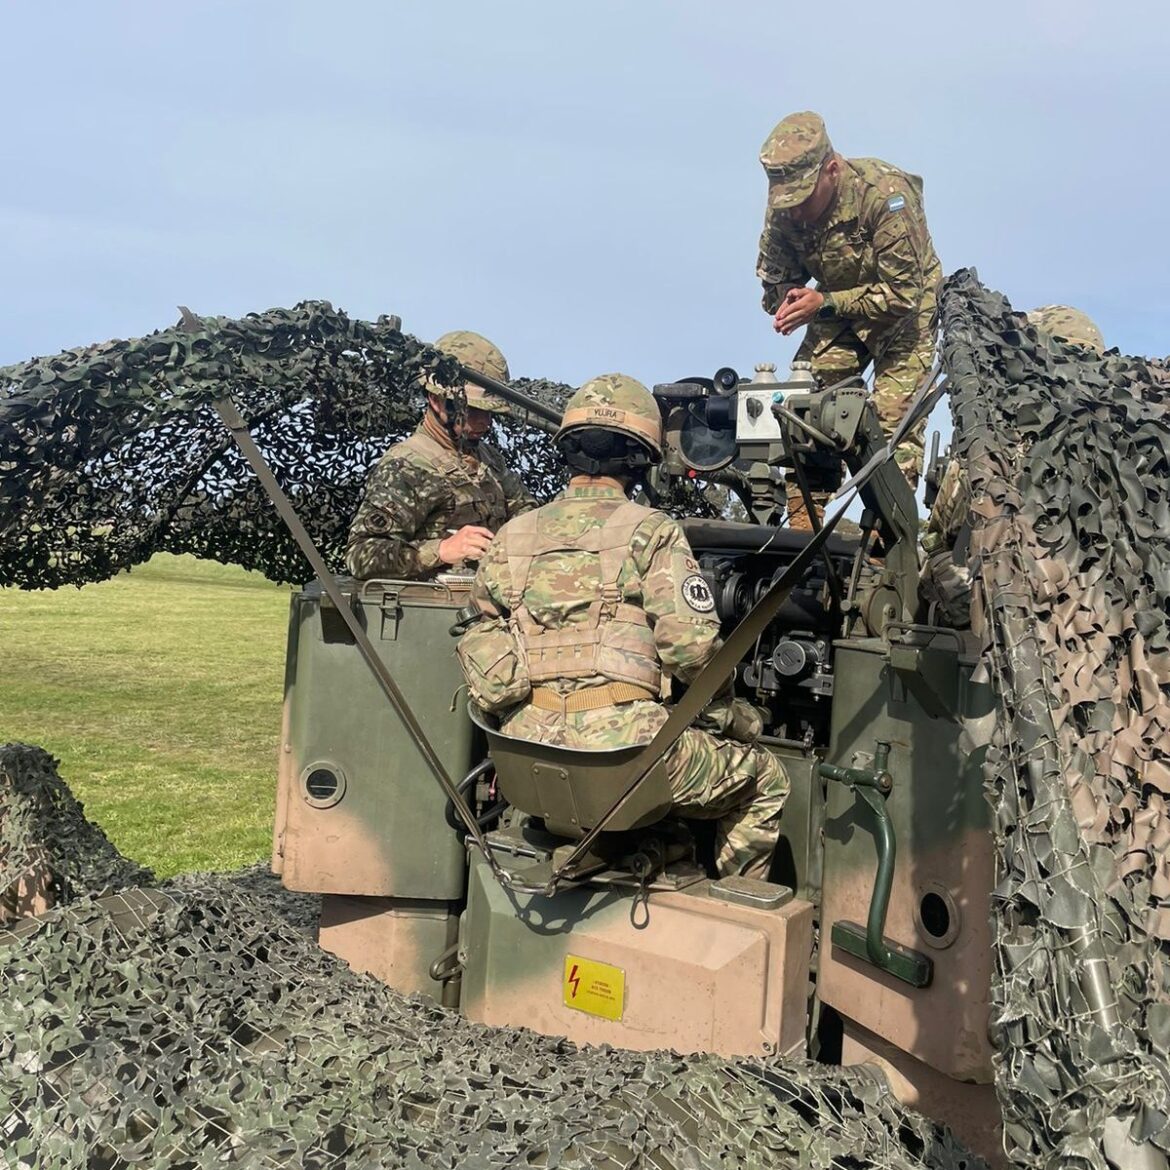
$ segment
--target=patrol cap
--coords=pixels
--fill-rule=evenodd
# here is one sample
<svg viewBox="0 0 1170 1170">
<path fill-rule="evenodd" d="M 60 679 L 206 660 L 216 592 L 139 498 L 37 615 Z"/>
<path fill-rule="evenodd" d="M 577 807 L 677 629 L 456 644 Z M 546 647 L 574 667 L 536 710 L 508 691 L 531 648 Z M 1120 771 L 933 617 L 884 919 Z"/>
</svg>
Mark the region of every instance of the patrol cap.
<svg viewBox="0 0 1170 1170">
<path fill-rule="evenodd" d="M 1034 309 L 1025 314 L 1030 324 L 1050 335 L 1092 350 L 1104 354 L 1105 346 L 1103 335 L 1095 323 L 1086 314 L 1072 307 L 1063 305 L 1049 305 Z"/>
<path fill-rule="evenodd" d="M 662 417 L 656 400 L 648 388 L 632 377 L 618 373 L 597 376 L 583 384 L 569 399 L 554 441 L 575 429 L 594 428 L 613 430 L 633 438 L 649 448 L 657 462 L 662 457 Z"/>
<path fill-rule="evenodd" d="M 769 206 L 774 209 L 788 209 L 802 203 L 813 193 L 821 166 L 833 151 L 822 117 L 814 112 L 806 111 L 789 115 L 776 125 L 763 144 L 759 157 L 769 179 Z"/>
<path fill-rule="evenodd" d="M 465 367 L 503 382 L 509 381 L 508 365 L 500 349 L 487 339 L 472 331 L 458 330 L 445 333 L 433 343 L 435 348 L 456 359 Z M 463 386 L 467 406 L 499 414 L 510 414 L 510 407 L 504 399 L 469 382 Z M 451 393 L 450 388 L 428 381 L 426 389 L 444 398 Z"/>
</svg>

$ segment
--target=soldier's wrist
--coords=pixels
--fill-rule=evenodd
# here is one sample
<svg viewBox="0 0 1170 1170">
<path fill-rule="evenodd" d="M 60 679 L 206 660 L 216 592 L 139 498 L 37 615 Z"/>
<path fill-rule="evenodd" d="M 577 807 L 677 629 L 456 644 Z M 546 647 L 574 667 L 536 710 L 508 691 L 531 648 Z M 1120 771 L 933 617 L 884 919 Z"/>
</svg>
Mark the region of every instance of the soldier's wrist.
<svg viewBox="0 0 1170 1170">
<path fill-rule="evenodd" d="M 832 293 L 823 293 L 823 302 L 816 315 L 818 320 L 834 320 L 838 315 L 838 307 Z"/>
</svg>

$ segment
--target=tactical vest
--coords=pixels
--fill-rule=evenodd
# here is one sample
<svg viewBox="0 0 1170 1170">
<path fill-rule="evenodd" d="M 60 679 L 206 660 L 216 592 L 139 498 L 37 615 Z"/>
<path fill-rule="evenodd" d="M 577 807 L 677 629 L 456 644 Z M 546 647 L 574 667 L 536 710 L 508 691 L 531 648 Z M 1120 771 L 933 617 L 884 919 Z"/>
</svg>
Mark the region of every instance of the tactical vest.
<svg viewBox="0 0 1170 1170">
<path fill-rule="evenodd" d="M 651 514 L 644 506 L 623 501 L 603 524 L 572 540 L 562 536 L 542 536 L 538 530 L 539 510 L 514 518 L 503 533 L 512 589 L 507 599 L 514 632 L 527 658 L 531 685 L 603 675 L 609 681 L 629 683 L 661 694 L 664 677 L 650 624 L 643 608 L 625 602 L 618 582 L 635 529 Z M 599 596 L 590 605 L 586 619 L 559 629 L 547 629 L 536 623 L 523 599 L 534 559 L 544 554 L 567 552 L 589 552 L 599 557 L 601 585 Z"/>
<path fill-rule="evenodd" d="M 422 457 L 430 468 L 449 486 L 455 498 L 455 506 L 451 514 L 443 513 L 442 520 L 444 527 L 457 529 L 467 524 L 484 526 L 496 531 L 507 521 L 507 499 L 492 465 L 481 456 L 481 470 L 477 473 L 471 471 L 459 454 L 443 446 L 427 433 L 417 431 L 397 445 Z"/>
</svg>

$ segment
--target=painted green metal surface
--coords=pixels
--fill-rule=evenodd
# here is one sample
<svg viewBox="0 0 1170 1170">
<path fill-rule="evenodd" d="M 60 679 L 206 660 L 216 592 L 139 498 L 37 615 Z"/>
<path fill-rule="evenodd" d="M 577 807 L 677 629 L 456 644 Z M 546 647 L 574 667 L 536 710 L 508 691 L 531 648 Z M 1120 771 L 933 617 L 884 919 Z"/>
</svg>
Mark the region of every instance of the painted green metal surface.
<svg viewBox="0 0 1170 1170">
<path fill-rule="evenodd" d="M 459 899 L 464 889 L 465 852 L 444 818 L 445 799 L 408 734 L 375 681 L 339 617 L 317 589 L 311 586 L 293 597 L 286 685 L 289 708 L 289 742 L 294 761 L 287 833 L 298 832 L 298 849 L 336 877 L 315 887 L 325 892 L 431 899 Z M 350 582 L 345 589 L 377 650 L 409 692 L 412 709 L 426 727 L 449 774 L 462 778 L 483 754 L 483 745 L 457 696 L 463 680 L 448 630 L 467 593 L 428 583 L 369 583 L 360 589 Z M 308 780 L 318 766 L 340 776 L 344 794 L 334 803 L 313 797 Z M 374 869 L 382 871 L 375 881 L 363 876 Z"/>
</svg>

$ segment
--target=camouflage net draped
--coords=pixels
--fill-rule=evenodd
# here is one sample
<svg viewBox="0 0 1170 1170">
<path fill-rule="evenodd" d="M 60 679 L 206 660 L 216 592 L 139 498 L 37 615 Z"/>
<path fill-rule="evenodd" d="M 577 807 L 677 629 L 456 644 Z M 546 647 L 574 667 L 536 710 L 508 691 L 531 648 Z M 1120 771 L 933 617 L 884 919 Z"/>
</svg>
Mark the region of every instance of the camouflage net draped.
<svg viewBox="0 0 1170 1170">
<path fill-rule="evenodd" d="M 182 552 L 258 570 L 276 582 L 304 582 L 311 572 L 212 407 L 213 399 L 230 393 L 328 563 L 341 569 L 349 521 L 356 511 L 369 467 L 390 444 L 414 430 L 424 403 L 417 379 L 432 373 L 451 383 L 457 367 L 453 360 L 400 331 L 385 317 L 374 323 L 351 319 L 324 302 L 308 302 L 239 319 L 208 318 L 197 333 L 176 326 L 133 341 L 112 341 L 0 369 L 0 585 L 41 588 L 100 581 L 161 551 Z M 516 417 L 504 420 L 499 441 L 534 495 L 546 500 L 562 481 L 559 459 L 541 434 Z M 553 382 L 517 379 L 516 387 L 557 407 L 569 388 Z"/>
<path fill-rule="evenodd" d="M 414 431 L 425 401 L 417 382 L 429 373 L 453 383 L 457 363 L 398 329 L 391 318 L 372 323 L 352 319 L 322 301 L 239 318 L 206 318 L 194 334 L 179 326 L 130 341 L 111 341 L 0 369 L 0 584 L 33 589 L 101 581 L 162 551 L 194 555 L 258 570 L 275 582 L 305 583 L 312 572 L 211 405 L 216 398 L 230 394 L 318 547 L 334 571 L 343 571 L 347 533 L 370 468 L 390 445 Z M 496 426 L 495 439 L 534 497 L 545 502 L 566 480 L 562 461 L 545 436 L 516 412 Z M 706 500 L 703 483 L 685 482 L 663 504 L 676 514 L 715 515 L 725 495 Z M 513 387 L 559 411 L 571 388 L 542 379 L 514 378 Z"/>
<path fill-rule="evenodd" d="M 254 871 L 241 881 L 205 876 L 180 879 L 163 889 L 134 888 L 127 868 L 102 886 L 125 888 L 101 900 L 84 897 L 0 933 L 0 963 L 8 976 L 0 1006 L 0 1163 L 8 1168 L 212 1168 L 473 1168 L 539 1166 L 586 1170 L 883 1166 L 900 1170 L 927 1167 L 979 1168 L 940 1127 L 902 1109 L 868 1075 L 797 1063 L 761 1065 L 707 1058 L 585 1049 L 523 1031 L 485 1028 L 420 1000 L 407 999 L 318 949 L 306 934 L 298 895 L 274 900 Z M 43 757 L 19 752 L 7 774 L 23 792 L 42 777 Z"/>
<path fill-rule="evenodd" d="M 44 749 L 18 744 L 0 745 L 0 923 L 54 903 L 152 881 L 152 872 L 124 858 L 101 830 L 85 817 L 83 808 L 56 772 L 56 762 Z"/>
<path fill-rule="evenodd" d="M 1170 382 L 1162 365 L 1116 355 L 1098 356 L 1039 335 L 965 270 L 948 280 L 943 301 L 944 354 L 955 421 L 955 449 L 966 465 L 972 492 L 972 616 L 1000 701 L 985 764 L 1002 878 L 994 896 L 997 957 L 994 1012 L 1000 1052 L 996 1070 L 1009 1151 L 1021 1165 L 1105 1167 L 1104 1150 L 1120 1134 L 1170 1150 L 1170 600 Z"/>
<path fill-rule="evenodd" d="M 0 938 L 11 993 L 0 998 L 0 1148 L 10 1165 L 600 1166 L 975 1165 L 933 1126 L 897 1107 L 862 1075 L 798 1064 L 766 1066 L 580 1049 L 523 1033 L 479 1028 L 353 975 L 272 912 L 270 901 L 218 879 L 190 879 L 164 892 L 137 888 L 147 878 L 86 825 L 43 753 L 17 747 L 1 757 L 0 880 L 43 862 L 57 897 L 80 899 Z M 942 303 L 944 351 L 960 456 L 972 487 L 972 619 L 1001 702 L 991 726 L 967 729 L 984 750 L 1002 878 L 994 894 L 996 1071 L 1009 1152 L 1019 1165 L 1106 1167 L 1126 1139 L 1170 1150 L 1170 622 L 1170 374 L 1164 365 L 1115 355 L 1098 358 L 1041 336 L 967 271 L 948 280 Z M 410 381 L 441 359 L 383 323 L 352 322 L 322 305 L 216 324 L 197 339 L 177 330 L 28 363 L 0 374 L 0 581 L 34 588 L 96 580 L 165 548 L 239 562 L 279 580 L 300 580 L 305 570 L 208 406 L 227 383 L 335 565 L 369 462 L 415 421 Z M 530 487 L 545 497 L 558 477 L 543 445 L 517 429 L 517 455 Z M 82 895 L 126 889 L 100 903 Z"/>
</svg>

